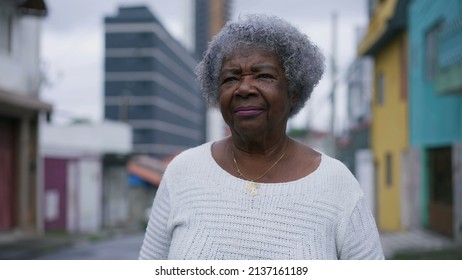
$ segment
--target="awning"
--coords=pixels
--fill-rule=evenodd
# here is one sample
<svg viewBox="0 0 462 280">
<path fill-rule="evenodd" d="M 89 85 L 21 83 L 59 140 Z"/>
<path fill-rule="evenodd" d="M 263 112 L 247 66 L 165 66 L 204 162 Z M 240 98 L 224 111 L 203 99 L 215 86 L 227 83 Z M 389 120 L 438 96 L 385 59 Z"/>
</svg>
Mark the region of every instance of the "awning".
<svg viewBox="0 0 462 280">
<path fill-rule="evenodd" d="M 38 111 L 42 112 L 51 113 L 52 111 L 52 105 L 48 103 L 42 101 L 34 96 L 28 96 L 19 94 L 15 94 L 4 91 L 0 89 L 0 104 L 12 109 L 19 109 L 19 110 L 23 109 L 34 111 Z"/>
<path fill-rule="evenodd" d="M 132 174 L 156 186 L 160 184 L 162 177 L 168 163 L 167 161 L 162 161 L 152 157 L 143 155 L 139 155 L 141 156 L 136 156 L 131 159 L 128 164 L 127 168 L 130 174 Z"/>
</svg>

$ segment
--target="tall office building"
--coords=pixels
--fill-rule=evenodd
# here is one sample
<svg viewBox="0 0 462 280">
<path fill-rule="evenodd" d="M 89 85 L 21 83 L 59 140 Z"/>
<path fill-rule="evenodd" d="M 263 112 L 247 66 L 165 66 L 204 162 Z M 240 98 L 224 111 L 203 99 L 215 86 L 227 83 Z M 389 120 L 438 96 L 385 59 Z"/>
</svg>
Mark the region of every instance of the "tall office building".
<svg viewBox="0 0 462 280">
<path fill-rule="evenodd" d="M 194 20 L 194 29 L 195 27 L 194 38 L 195 54 L 198 59 L 202 59 L 203 55 L 207 48 L 209 42 L 220 30 L 229 19 L 230 19 L 232 0 L 192 0 L 195 1 Z M 210 141 L 216 140 L 224 137 L 227 133 L 227 127 L 223 120 L 219 110 L 212 109 L 207 111 L 207 140 Z"/>
<path fill-rule="evenodd" d="M 146 6 L 134 6 L 132 7 L 120 7 L 116 16 L 105 17 L 105 118 L 123 121 L 129 123 L 133 129 L 133 145 L 135 153 L 150 154 L 159 157 L 165 157 L 187 148 L 202 144 L 205 140 L 205 117 L 206 111 L 204 102 L 196 82 L 194 72 L 197 62 L 191 54 L 169 34 L 159 21 Z"/>
<path fill-rule="evenodd" d="M 195 52 L 198 58 L 200 59 L 207 48 L 208 43 L 212 38 L 212 37 L 218 33 L 223 26 L 230 18 L 230 13 L 232 1 L 230 0 L 195 0 Z"/>
</svg>

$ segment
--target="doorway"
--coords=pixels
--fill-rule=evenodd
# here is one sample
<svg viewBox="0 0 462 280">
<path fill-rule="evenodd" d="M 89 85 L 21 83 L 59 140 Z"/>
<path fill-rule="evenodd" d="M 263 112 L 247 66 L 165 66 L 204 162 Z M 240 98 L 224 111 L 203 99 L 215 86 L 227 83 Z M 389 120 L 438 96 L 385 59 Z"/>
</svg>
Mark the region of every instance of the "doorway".
<svg viewBox="0 0 462 280">
<path fill-rule="evenodd" d="M 428 148 L 428 164 L 429 202 L 429 228 L 434 231 L 449 237 L 453 238 L 453 189 L 452 166 L 452 151 L 451 147 Z"/>
<path fill-rule="evenodd" d="M 15 190 L 16 190 L 15 185 L 16 145 L 16 132 L 14 120 L 4 118 L 0 118 L 0 231 L 3 230 L 7 231 L 13 229 L 15 226 L 15 206 L 17 205 L 15 202 L 16 197 Z"/>
</svg>

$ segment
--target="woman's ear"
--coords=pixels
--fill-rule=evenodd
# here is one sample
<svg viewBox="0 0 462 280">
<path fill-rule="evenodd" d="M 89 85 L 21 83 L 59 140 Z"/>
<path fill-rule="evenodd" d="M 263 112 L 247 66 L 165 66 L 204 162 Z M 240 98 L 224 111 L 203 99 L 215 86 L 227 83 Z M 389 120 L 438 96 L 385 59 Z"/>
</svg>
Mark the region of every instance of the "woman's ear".
<svg viewBox="0 0 462 280">
<path fill-rule="evenodd" d="M 290 100 L 290 105 L 292 109 L 298 102 L 300 98 L 300 95 L 296 92 L 295 92 L 291 95 Z"/>
</svg>

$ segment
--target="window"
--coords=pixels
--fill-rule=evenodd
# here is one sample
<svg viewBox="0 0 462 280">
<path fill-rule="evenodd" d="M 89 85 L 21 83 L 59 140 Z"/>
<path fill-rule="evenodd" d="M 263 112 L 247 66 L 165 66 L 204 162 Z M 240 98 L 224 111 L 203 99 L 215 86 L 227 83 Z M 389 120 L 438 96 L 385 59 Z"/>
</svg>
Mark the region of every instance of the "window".
<svg viewBox="0 0 462 280">
<path fill-rule="evenodd" d="M 437 70 L 438 47 L 438 36 L 441 24 L 439 23 L 433 26 L 426 34 L 425 43 L 425 74 L 427 80 L 434 80 Z"/>
<path fill-rule="evenodd" d="M 143 144 L 152 142 L 153 135 L 152 130 L 148 129 L 134 129 L 133 132 L 133 142 L 139 144 Z"/>
<path fill-rule="evenodd" d="M 6 13 L 0 12 L 0 52 L 5 52 L 9 53 L 11 51 L 12 31 L 12 16 Z"/>
<path fill-rule="evenodd" d="M 384 104 L 385 86 L 385 79 L 383 74 L 381 73 L 379 74 L 378 74 L 376 82 L 376 101 L 377 105 L 382 105 Z"/>
<path fill-rule="evenodd" d="M 393 166 L 392 157 L 391 153 L 387 153 L 386 155 L 385 162 L 386 160 L 385 164 L 386 170 L 385 169 L 386 177 L 386 183 L 387 187 L 391 187 L 391 186 L 393 182 Z"/>
</svg>

